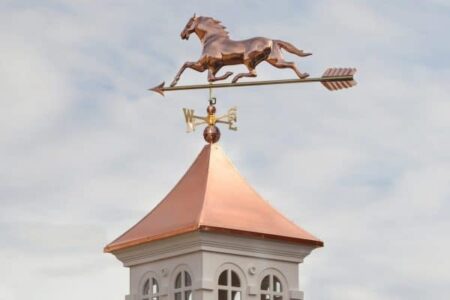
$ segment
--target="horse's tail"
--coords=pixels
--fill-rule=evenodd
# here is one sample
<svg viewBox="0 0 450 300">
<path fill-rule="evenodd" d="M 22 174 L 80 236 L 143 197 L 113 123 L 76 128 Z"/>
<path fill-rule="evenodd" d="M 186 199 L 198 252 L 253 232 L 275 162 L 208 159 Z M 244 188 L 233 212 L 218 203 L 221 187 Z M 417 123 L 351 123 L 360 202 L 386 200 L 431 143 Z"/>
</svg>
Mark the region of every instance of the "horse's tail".
<svg viewBox="0 0 450 300">
<path fill-rule="evenodd" d="M 311 53 L 305 53 L 304 51 L 297 48 L 293 45 L 291 43 L 279 40 L 273 40 L 274 44 L 280 48 L 281 48 L 289 52 L 297 55 L 303 57 L 308 56 L 313 54 Z"/>
</svg>

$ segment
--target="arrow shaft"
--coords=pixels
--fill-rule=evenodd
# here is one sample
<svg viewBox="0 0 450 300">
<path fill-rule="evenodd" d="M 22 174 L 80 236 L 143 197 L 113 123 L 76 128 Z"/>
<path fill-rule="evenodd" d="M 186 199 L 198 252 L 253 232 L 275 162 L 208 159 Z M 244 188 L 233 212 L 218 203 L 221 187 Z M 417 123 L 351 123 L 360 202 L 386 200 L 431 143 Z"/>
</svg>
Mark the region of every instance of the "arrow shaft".
<svg viewBox="0 0 450 300">
<path fill-rule="evenodd" d="M 227 83 L 208 84 L 192 85 L 188 85 L 169 87 L 162 87 L 161 90 L 165 92 L 167 91 L 190 90 L 202 89 L 217 88 L 241 87 L 252 86 L 268 85 L 289 84 L 298 83 L 321 82 L 349 81 L 353 81 L 353 75 L 346 75 L 344 76 L 334 76 L 320 77 L 301 79 L 287 79 L 277 80 L 255 81 L 249 82 Z"/>
</svg>

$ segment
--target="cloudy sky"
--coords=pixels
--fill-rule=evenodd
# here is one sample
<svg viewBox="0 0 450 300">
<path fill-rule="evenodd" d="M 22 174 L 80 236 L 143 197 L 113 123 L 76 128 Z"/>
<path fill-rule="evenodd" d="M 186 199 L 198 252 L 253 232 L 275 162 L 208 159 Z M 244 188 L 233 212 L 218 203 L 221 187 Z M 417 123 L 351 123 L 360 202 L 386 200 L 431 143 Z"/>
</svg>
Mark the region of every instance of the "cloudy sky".
<svg viewBox="0 0 450 300">
<path fill-rule="evenodd" d="M 161 200 L 187 169 L 203 146 L 201 131 L 186 135 L 182 107 L 189 107 L 201 111 L 207 103 L 207 91 L 197 91 L 169 94 L 164 98 L 145 90 L 163 81 L 170 81 L 184 60 L 196 60 L 200 53 L 200 45 L 196 37 L 184 42 L 178 36 L 191 14 L 214 16 L 224 22 L 233 38 L 242 39 L 258 35 L 285 40 L 315 54 L 307 58 L 285 55 L 313 75 L 319 75 L 329 66 L 358 68 L 356 88 L 331 93 L 318 84 L 217 90 L 219 112 L 238 105 L 238 132 L 223 130 L 222 147 L 241 172 L 260 194 L 287 216 L 325 241 L 327 246 L 310 254 L 301 270 L 301 286 L 309 300 L 448 299 L 450 291 L 450 88 L 449 1 L 422 1 L 96 1 L 2 1 L 0 6 L 0 300 L 45 299 L 122 299 L 128 291 L 128 271 L 111 255 L 101 253 L 103 246 L 132 225 Z M 260 79 L 293 78 L 292 72 L 263 64 L 257 69 Z M 205 83 L 206 75 L 187 70 L 180 83 Z"/>
</svg>

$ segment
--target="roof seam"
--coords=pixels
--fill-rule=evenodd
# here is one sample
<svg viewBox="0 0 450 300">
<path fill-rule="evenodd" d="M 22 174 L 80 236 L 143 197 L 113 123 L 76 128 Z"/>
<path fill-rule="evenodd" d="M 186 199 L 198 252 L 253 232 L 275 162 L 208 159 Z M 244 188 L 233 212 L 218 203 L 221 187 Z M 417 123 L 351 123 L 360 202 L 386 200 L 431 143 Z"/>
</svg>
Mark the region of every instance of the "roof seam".
<svg viewBox="0 0 450 300">
<path fill-rule="evenodd" d="M 207 201 L 206 197 L 208 186 L 209 179 L 210 175 L 210 171 L 212 151 L 212 145 L 210 144 L 206 147 L 208 147 L 209 151 L 207 166 L 205 183 L 204 186 L 202 199 L 202 203 L 199 215 L 197 219 L 197 229 L 198 229 L 202 226 L 204 217 L 204 209 Z"/>
</svg>

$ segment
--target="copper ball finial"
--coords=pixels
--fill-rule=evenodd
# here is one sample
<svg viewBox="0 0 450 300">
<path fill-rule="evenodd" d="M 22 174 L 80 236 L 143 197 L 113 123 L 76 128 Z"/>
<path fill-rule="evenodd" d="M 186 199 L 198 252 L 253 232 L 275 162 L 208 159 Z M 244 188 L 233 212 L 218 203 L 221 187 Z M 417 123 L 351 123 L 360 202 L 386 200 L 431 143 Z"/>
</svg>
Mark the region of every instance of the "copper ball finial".
<svg viewBox="0 0 450 300">
<path fill-rule="evenodd" d="M 214 125 L 209 125 L 204 129 L 203 136 L 206 142 L 211 144 L 219 141 L 221 133 L 218 127 Z"/>
<path fill-rule="evenodd" d="M 216 110 L 216 107 L 215 106 L 210 104 L 210 106 L 209 104 L 207 108 L 207 112 L 210 116 L 211 115 L 215 114 Z"/>
</svg>

